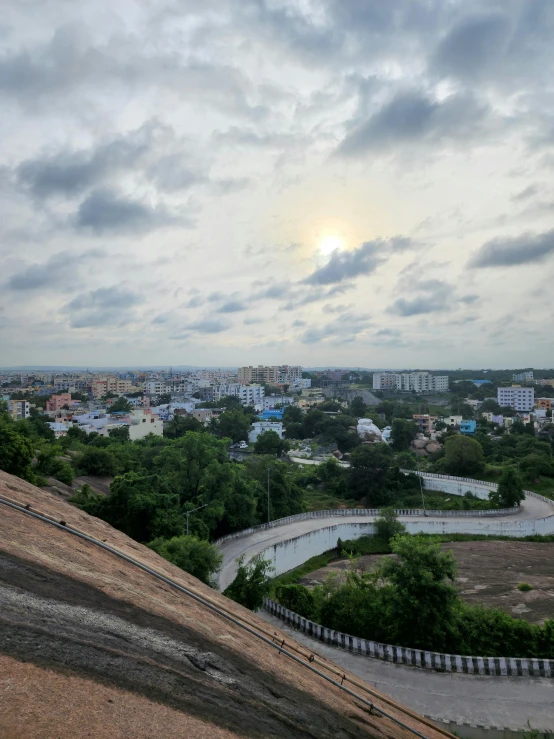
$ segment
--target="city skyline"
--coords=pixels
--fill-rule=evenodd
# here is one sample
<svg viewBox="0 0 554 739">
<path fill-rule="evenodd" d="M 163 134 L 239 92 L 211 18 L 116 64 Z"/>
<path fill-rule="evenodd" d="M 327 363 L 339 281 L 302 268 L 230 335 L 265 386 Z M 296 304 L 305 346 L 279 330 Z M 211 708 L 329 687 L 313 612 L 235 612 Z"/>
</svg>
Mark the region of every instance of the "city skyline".
<svg viewBox="0 0 554 739">
<path fill-rule="evenodd" d="M 0 364 L 4 366 L 168 367 L 190 362 L 199 367 L 292 363 L 310 367 L 432 368 L 486 367 L 491 369 L 551 366 L 554 262 L 554 138 L 551 119 L 554 5 L 535 0 L 457 1 L 425 0 L 290 2 L 286 0 L 211 0 L 202 4 L 164 0 L 152 5 L 130 0 L 120 2 L 48 0 L 7 6 L 0 29 L 4 50 L 0 63 L 0 97 L 4 113 L 0 131 L 0 214 L 2 222 L 0 293 Z"/>
</svg>

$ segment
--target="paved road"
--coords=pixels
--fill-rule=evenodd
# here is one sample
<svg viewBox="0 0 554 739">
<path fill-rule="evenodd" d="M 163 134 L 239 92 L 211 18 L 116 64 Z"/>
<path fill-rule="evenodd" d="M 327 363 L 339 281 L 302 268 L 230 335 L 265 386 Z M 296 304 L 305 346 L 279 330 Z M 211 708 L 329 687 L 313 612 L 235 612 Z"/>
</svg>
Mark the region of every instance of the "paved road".
<svg viewBox="0 0 554 739">
<path fill-rule="evenodd" d="M 325 657 L 416 711 L 427 716 L 466 723 L 528 730 L 528 721 L 532 728 L 552 731 L 554 727 L 554 680 L 545 678 L 505 677 L 494 677 L 434 672 L 385 662 L 358 655 L 327 645 L 289 627 L 275 617 L 263 610 L 258 614 L 283 631 L 294 635 L 295 639 Z"/>
<path fill-rule="evenodd" d="M 333 517 L 301 520 L 266 530 L 261 530 L 246 536 L 230 540 L 219 546 L 223 556 L 223 561 L 219 578 L 220 587 L 223 591 L 234 579 L 236 572 L 236 559 L 244 554 L 247 561 L 267 548 L 279 542 L 288 540 L 325 527 L 343 524 L 359 523 L 370 524 L 376 519 L 371 516 L 351 516 L 343 518 Z M 534 519 L 552 515 L 554 509 L 549 504 L 537 498 L 528 498 L 524 499 L 519 513 L 515 515 L 486 518 L 470 518 L 432 517 L 438 523 L 445 522 L 458 528 L 461 534 L 464 530 L 464 523 L 471 522 L 472 526 L 483 526 L 483 533 L 487 533 L 486 526 L 492 521 L 496 522 L 501 521 L 512 522 L 519 519 Z M 398 517 L 402 522 L 414 524 L 431 520 L 422 516 Z"/>
</svg>

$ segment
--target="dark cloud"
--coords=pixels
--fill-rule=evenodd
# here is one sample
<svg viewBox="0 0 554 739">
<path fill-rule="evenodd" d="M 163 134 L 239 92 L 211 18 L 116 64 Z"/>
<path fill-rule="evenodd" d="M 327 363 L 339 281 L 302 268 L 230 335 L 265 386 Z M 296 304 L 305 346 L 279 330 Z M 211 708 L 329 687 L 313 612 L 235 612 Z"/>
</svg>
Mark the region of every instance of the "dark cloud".
<svg viewBox="0 0 554 739">
<path fill-rule="evenodd" d="M 432 64 L 441 74 L 455 76 L 463 78 L 473 78 L 481 76 L 502 56 L 507 48 L 511 33 L 511 22 L 506 14 L 496 11 L 489 13 L 470 14 L 460 19 L 448 32 L 437 47 Z"/>
<path fill-rule="evenodd" d="M 257 292 L 253 296 L 254 299 L 279 299 L 288 297 L 291 292 L 291 287 L 290 283 L 279 283 L 270 285 Z"/>
<path fill-rule="evenodd" d="M 303 280 L 305 284 L 320 285 L 326 285 L 354 279 L 359 276 L 367 275 L 375 271 L 380 264 L 389 256 L 388 252 L 397 248 L 403 249 L 407 247 L 409 239 L 402 237 L 393 239 L 369 241 L 364 243 L 357 248 L 349 251 L 333 251 L 328 263 Z"/>
<path fill-rule="evenodd" d="M 368 329 L 372 324 L 368 316 L 349 313 L 344 313 L 331 322 L 323 326 L 310 328 L 303 333 L 300 340 L 305 344 L 309 344 L 318 343 L 322 341 L 330 341 L 336 343 L 344 343 L 353 340 Z"/>
<path fill-rule="evenodd" d="M 63 252 L 54 255 L 44 263 L 30 265 L 12 276 L 6 284 L 9 289 L 21 291 L 34 290 L 61 289 L 74 287 L 77 275 L 80 269 L 84 267 L 93 259 L 100 259 L 105 257 L 105 252 L 99 249 L 95 249 L 78 254 Z"/>
<path fill-rule="evenodd" d="M 292 326 L 295 327 L 303 327 L 307 325 L 306 321 L 297 319 L 298 320 L 293 321 Z"/>
<path fill-rule="evenodd" d="M 218 313 L 234 313 L 243 311 L 248 310 L 248 305 L 238 300 L 237 300 L 227 302 L 220 306 L 217 310 Z"/>
<path fill-rule="evenodd" d="M 376 113 L 346 136 L 337 150 L 337 154 L 346 157 L 355 157 L 367 151 L 380 152 L 405 144 L 430 143 L 435 146 L 442 140 L 470 137 L 475 135 L 488 115 L 487 107 L 468 94 L 454 94 L 441 101 L 433 99 L 421 91 L 407 91 L 399 94 Z"/>
<path fill-rule="evenodd" d="M 539 190 L 538 185 L 532 184 L 522 190 L 513 196 L 512 197 L 512 201 L 520 201 L 525 200 L 538 194 Z"/>
<path fill-rule="evenodd" d="M 142 233 L 177 222 L 162 208 L 154 208 L 140 201 L 124 198 L 108 188 L 101 188 L 93 191 L 80 205 L 75 218 L 75 224 L 78 230 L 91 230 L 94 234 L 115 233 Z M 187 221 L 179 220 L 180 225 L 187 225 Z"/>
<path fill-rule="evenodd" d="M 525 233 L 518 236 L 493 239 L 482 246 L 469 262 L 469 268 L 501 267 L 537 263 L 544 261 L 554 253 L 554 229 L 540 234 Z"/>
<path fill-rule="evenodd" d="M 422 294 L 413 298 L 398 298 L 388 310 L 389 313 L 406 317 L 423 314 L 438 312 L 442 312 L 449 309 L 451 303 L 454 299 L 454 292 L 453 288 L 450 284 L 437 280 L 425 280 L 414 283 L 413 290 L 421 292 Z"/>
<path fill-rule="evenodd" d="M 210 334 L 215 334 L 223 332 L 229 328 L 229 324 L 222 321 L 210 319 L 203 320 L 200 320 L 185 326 L 185 329 L 199 333 Z"/>
<path fill-rule="evenodd" d="M 469 294 L 462 297 L 458 299 L 465 304 L 469 305 L 474 303 L 479 300 L 479 296 L 476 294 Z"/>
<path fill-rule="evenodd" d="M 63 311 L 70 317 L 70 324 L 72 328 L 81 328 L 109 326 L 124 326 L 134 319 L 133 308 L 143 301 L 141 297 L 134 292 L 115 286 L 107 288 L 100 288 L 78 296 L 64 306 Z"/>
</svg>

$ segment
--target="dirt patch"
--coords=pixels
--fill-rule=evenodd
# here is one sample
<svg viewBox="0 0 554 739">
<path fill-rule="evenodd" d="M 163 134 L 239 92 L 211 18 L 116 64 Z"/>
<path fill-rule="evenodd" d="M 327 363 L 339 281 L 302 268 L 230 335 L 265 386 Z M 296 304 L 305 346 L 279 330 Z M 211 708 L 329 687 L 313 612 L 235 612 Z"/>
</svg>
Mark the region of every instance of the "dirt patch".
<svg viewBox="0 0 554 739">
<path fill-rule="evenodd" d="M 500 608 L 516 617 L 520 617 L 531 623 L 542 624 L 546 618 L 554 618 L 554 543 L 521 542 L 517 541 L 477 541 L 473 542 L 454 542 L 442 545 L 443 550 L 453 550 L 458 566 L 458 576 L 456 585 L 464 602 Z M 310 587 L 322 582 L 331 574 L 343 580 L 350 566 L 350 560 L 341 559 L 304 576 L 299 582 Z M 368 555 L 357 560 L 357 566 L 367 571 L 373 569 L 386 555 Z M 517 584 L 526 582 L 534 588 L 527 592 L 518 591 Z"/>
</svg>

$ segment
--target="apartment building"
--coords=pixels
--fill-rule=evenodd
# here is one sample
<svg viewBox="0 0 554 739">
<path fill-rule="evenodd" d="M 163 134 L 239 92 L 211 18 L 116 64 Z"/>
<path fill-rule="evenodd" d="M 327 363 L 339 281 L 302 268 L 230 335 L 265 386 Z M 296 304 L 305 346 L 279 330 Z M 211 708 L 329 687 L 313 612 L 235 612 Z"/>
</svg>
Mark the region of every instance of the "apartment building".
<svg viewBox="0 0 554 739">
<path fill-rule="evenodd" d="M 432 416 L 428 414 L 416 414 L 412 416 L 414 423 L 418 426 L 418 431 L 427 435 L 431 434 L 434 429 L 434 424 L 437 419 L 437 416 Z"/>
<path fill-rule="evenodd" d="M 239 397 L 243 406 L 254 406 L 256 410 L 262 410 L 264 402 L 265 392 L 264 388 L 258 385 L 249 385 L 245 386 L 241 386 Z"/>
<path fill-rule="evenodd" d="M 537 408 L 547 410 L 552 410 L 553 400 L 552 398 L 537 398 L 536 400 L 536 404 Z"/>
<path fill-rule="evenodd" d="M 113 376 L 111 377 L 100 378 L 92 381 L 91 385 L 93 397 L 98 399 L 104 396 L 109 392 L 121 394 L 132 392 L 133 385 L 131 380 L 124 380 Z"/>
<path fill-rule="evenodd" d="M 418 393 L 433 392 L 441 393 L 448 392 L 449 386 L 449 380 L 448 376 L 439 376 L 423 371 L 424 372 L 401 373 L 393 373 L 385 372 L 373 374 L 373 390 L 396 390 L 404 392 L 414 392 Z"/>
<path fill-rule="evenodd" d="M 29 401 L 23 400 L 8 400 L 8 410 L 13 418 L 16 420 L 24 420 L 30 417 L 30 405 Z"/>
<path fill-rule="evenodd" d="M 525 371 L 517 374 L 513 374 L 512 379 L 515 382 L 534 382 L 534 375 L 533 371 Z"/>
<path fill-rule="evenodd" d="M 510 407 L 517 411 L 528 412 L 532 410 L 535 404 L 534 393 L 534 389 L 520 386 L 514 386 L 507 388 L 498 388 L 497 393 L 497 402 L 502 407 Z"/>
<path fill-rule="evenodd" d="M 266 421 L 253 422 L 248 438 L 249 443 L 255 443 L 261 434 L 265 433 L 267 431 L 273 431 L 277 433 L 282 440 L 283 436 L 283 426 L 282 422 Z"/>
<path fill-rule="evenodd" d="M 72 401 L 72 397 L 70 393 L 61 393 L 57 395 L 52 395 L 50 399 L 46 403 L 46 411 L 57 411 L 61 410 L 64 406 L 68 406 Z"/>
<path fill-rule="evenodd" d="M 292 383 L 297 380 L 302 379 L 302 367 L 285 365 L 277 366 L 264 366 L 260 365 L 256 367 L 251 366 L 245 367 L 238 368 L 238 379 L 240 384 L 247 384 L 258 383 L 265 384 Z"/>
</svg>

